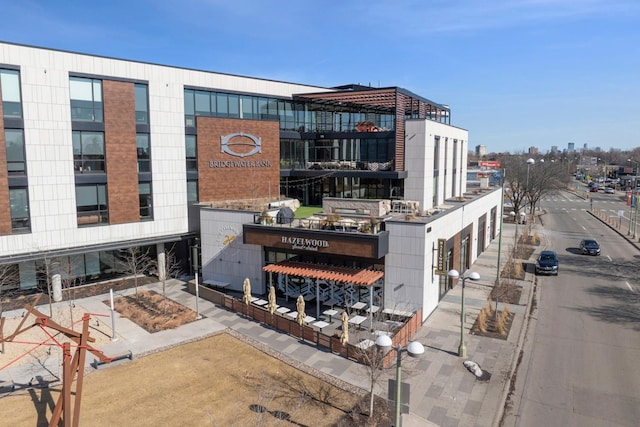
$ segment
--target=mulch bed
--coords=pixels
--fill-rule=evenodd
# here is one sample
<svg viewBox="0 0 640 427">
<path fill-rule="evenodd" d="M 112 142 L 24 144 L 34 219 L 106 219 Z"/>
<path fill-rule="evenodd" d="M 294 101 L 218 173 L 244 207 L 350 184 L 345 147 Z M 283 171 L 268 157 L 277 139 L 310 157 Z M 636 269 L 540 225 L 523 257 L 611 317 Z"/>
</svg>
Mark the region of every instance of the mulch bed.
<svg viewBox="0 0 640 427">
<path fill-rule="evenodd" d="M 507 264 L 503 269 L 501 273 L 501 278 L 505 279 L 522 280 L 526 277 L 526 270 L 524 264 L 518 271 L 513 264 Z"/>
<path fill-rule="evenodd" d="M 513 283 L 503 282 L 497 287 L 493 288 L 490 295 L 492 308 L 495 310 L 495 305 L 496 301 L 500 303 L 513 304 L 519 304 L 520 299 L 522 292 L 522 287 Z M 503 335 L 498 332 L 494 314 L 487 316 L 485 331 L 479 330 L 479 322 L 477 317 L 471 330 L 471 334 L 481 336 L 506 340 L 508 337 L 514 317 L 514 313 L 509 313 L 505 320 L 504 326 L 505 332 Z"/>
<path fill-rule="evenodd" d="M 182 325 L 196 320 L 196 312 L 170 299 L 166 298 L 162 295 L 152 291 L 139 291 L 138 293 L 131 295 L 119 297 L 114 300 L 114 308 L 122 317 L 127 318 L 150 333 L 158 332 L 164 330 L 177 328 Z M 110 305 L 110 300 L 103 301 L 106 305 Z"/>
<path fill-rule="evenodd" d="M 490 295 L 491 300 L 510 304 L 519 304 L 520 299 L 522 292 L 522 287 L 518 285 L 511 283 L 501 283 L 499 287 L 494 287 L 491 292 Z"/>
<path fill-rule="evenodd" d="M 135 281 L 131 278 L 117 280 L 85 285 L 73 288 L 70 290 L 64 289 L 62 294 L 65 301 L 69 300 L 70 297 L 75 300 L 103 294 L 108 294 L 111 288 L 115 292 L 135 287 Z M 33 304 L 39 296 L 38 305 L 49 304 L 49 298 L 47 293 L 40 290 L 2 292 L 2 309 L 7 311 L 21 309 L 27 304 Z M 137 281 L 138 286 L 154 283 L 158 281 L 157 277 L 148 277 L 139 277 Z"/>
<path fill-rule="evenodd" d="M 507 340 L 514 317 L 514 313 L 509 313 L 505 320 L 504 328 L 506 333 L 501 334 L 497 331 L 496 322 L 493 315 L 488 316 L 486 323 L 485 332 L 479 330 L 479 323 L 477 318 L 475 321 L 470 333 L 474 335 L 493 338 Z M 498 316 L 501 314 L 498 312 Z"/>
<path fill-rule="evenodd" d="M 527 245 L 539 246 L 540 244 L 540 238 L 534 235 L 524 236 L 524 235 L 520 237 L 519 242 L 519 243 Z"/>
</svg>

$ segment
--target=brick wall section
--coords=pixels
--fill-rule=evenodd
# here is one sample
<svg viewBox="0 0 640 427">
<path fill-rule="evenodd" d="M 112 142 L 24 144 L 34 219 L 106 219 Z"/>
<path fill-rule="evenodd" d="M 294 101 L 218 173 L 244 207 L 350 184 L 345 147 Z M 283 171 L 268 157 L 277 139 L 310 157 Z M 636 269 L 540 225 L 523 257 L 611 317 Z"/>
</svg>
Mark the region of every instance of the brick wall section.
<svg viewBox="0 0 640 427">
<path fill-rule="evenodd" d="M 133 83 L 119 82 L 104 80 L 103 85 L 104 113 L 105 123 L 105 147 L 109 220 L 109 224 L 116 224 L 136 222 L 140 221 L 139 206 L 136 135 L 135 116 L 135 96 Z"/>
<path fill-rule="evenodd" d="M 0 235 L 12 235 L 11 218 L 9 198 L 8 175 L 8 171 L 6 157 L 6 150 L 5 131 L 3 121 L 2 93 L 0 88 Z"/>
<path fill-rule="evenodd" d="M 274 197 L 279 195 L 280 172 L 279 153 L 279 124 L 275 121 L 263 121 L 201 117 L 197 117 L 197 126 L 198 173 L 199 181 L 199 198 L 200 202 L 266 197 L 270 195 Z M 242 132 L 261 138 L 262 152 L 246 157 L 240 157 L 221 152 L 221 137 L 238 132 Z M 257 162 L 270 162 L 269 166 L 210 167 L 210 161 L 217 162 L 245 162 L 249 164 Z M 248 153 L 252 147 L 241 147 L 236 145 L 233 149 L 237 152 Z M 250 139 L 243 137 L 235 137 L 232 141 L 249 143 Z"/>
</svg>

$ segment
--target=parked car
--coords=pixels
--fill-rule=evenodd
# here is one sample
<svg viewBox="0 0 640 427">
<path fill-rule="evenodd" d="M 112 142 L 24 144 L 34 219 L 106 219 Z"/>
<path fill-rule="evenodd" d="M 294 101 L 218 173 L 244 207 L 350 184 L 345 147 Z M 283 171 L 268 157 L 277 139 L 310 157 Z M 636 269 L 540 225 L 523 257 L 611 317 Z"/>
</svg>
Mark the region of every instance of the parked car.
<svg viewBox="0 0 640 427">
<path fill-rule="evenodd" d="M 590 187 L 590 192 L 597 192 L 599 191 L 599 187 L 597 185 L 595 186 Z"/>
<path fill-rule="evenodd" d="M 541 252 L 536 261 L 535 272 L 537 274 L 541 274 L 558 275 L 559 264 L 557 255 L 554 251 L 550 251 L 546 250 Z"/>
<path fill-rule="evenodd" d="M 610 187 L 606 187 L 604 192 L 607 194 L 614 194 L 615 192 L 614 188 Z"/>
<path fill-rule="evenodd" d="M 601 251 L 599 243 L 594 239 L 583 239 L 580 243 L 580 249 L 582 253 L 582 254 L 595 255 L 600 255 Z"/>
</svg>

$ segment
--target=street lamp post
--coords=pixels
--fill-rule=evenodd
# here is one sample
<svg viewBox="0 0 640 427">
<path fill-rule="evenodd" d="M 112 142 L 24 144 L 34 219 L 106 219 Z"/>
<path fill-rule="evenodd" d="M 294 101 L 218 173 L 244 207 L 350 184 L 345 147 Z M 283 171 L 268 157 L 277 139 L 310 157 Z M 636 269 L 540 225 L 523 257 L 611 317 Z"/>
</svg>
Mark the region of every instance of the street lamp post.
<svg viewBox="0 0 640 427">
<path fill-rule="evenodd" d="M 633 215 L 633 237 L 635 240 L 636 236 L 636 230 L 638 227 L 638 197 L 639 196 L 635 195 L 636 201 L 635 213 Z M 631 215 L 629 215 L 629 221 L 631 221 Z M 633 191 L 635 192 L 635 188 Z"/>
<path fill-rule="evenodd" d="M 633 180 L 634 190 L 637 185 L 638 167 L 638 162 L 629 158 L 627 161 L 633 164 L 635 164 L 635 168 L 633 170 Z"/>
<path fill-rule="evenodd" d="M 195 276 L 195 298 L 196 316 L 197 321 L 202 318 L 199 311 L 199 290 L 198 275 L 199 265 L 198 258 L 199 260 L 198 251 L 199 238 L 194 238 L 194 244 L 191 248 L 192 252 L 192 265 L 194 270 Z"/>
<path fill-rule="evenodd" d="M 465 301 L 464 297 L 465 283 L 466 279 L 470 279 L 475 281 L 480 279 L 479 273 L 470 271 L 468 275 L 462 277 L 461 302 L 461 319 L 460 338 L 460 342 L 458 350 L 458 357 L 466 357 L 466 348 L 464 340 L 465 307 Z M 457 270 L 453 269 L 448 272 L 448 277 L 454 280 L 458 279 L 460 275 Z"/>
<path fill-rule="evenodd" d="M 636 238 L 637 219 L 638 205 L 638 198 L 636 193 L 636 189 L 638 184 L 637 180 L 638 174 L 638 162 L 629 158 L 627 161 L 633 164 L 635 164 L 635 168 L 633 170 L 633 185 L 631 191 L 631 198 L 629 218 L 629 226 L 628 235 L 631 235 L 632 227 L 632 213 L 635 208 L 635 212 L 633 215 L 633 238 Z"/>
<path fill-rule="evenodd" d="M 501 191 L 501 203 L 499 211 L 500 215 L 500 219 L 499 223 L 500 231 L 498 243 L 498 250 L 497 269 L 495 286 L 500 286 L 500 272 L 501 252 L 503 229 L 504 205 L 504 186 L 506 171 L 504 168 L 502 174 Z"/>
<path fill-rule="evenodd" d="M 402 352 L 407 352 L 412 357 L 418 357 L 424 353 L 424 347 L 420 342 L 414 341 L 408 343 L 406 347 L 398 346 L 393 346 L 392 339 L 387 335 L 379 335 L 375 342 L 377 347 L 384 352 L 392 350 L 396 351 L 397 358 L 396 365 L 396 379 L 395 412 L 395 420 L 394 427 L 401 427 L 401 366 Z"/>
</svg>

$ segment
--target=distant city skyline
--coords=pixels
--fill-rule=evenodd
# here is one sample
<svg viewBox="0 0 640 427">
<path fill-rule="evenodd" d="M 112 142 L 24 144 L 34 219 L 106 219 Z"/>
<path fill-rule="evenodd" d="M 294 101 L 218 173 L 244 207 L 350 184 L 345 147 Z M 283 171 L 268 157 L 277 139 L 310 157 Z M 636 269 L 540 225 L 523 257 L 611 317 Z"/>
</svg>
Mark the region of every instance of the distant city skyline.
<svg viewBox="0 0 640 427">
<path fill-rule="evenodd" d="M 640 146 L 639 108 L 640 90 L 640 25 L 640 2 L 633 0 L 496 0 L 489 2 L 410 2 L 376 3 L 348 0 L 331 4 L 285 0 L 275 3 L 248 0 L 228 3 L 217 0 L 189 0 L 178 3 L 146 0 L 93 3 L 28 0 L 3 4 L 0 37 L 3 41 L 146 62 L 327 87 L 356 83 L 379 87 L 398 86 L 452 108 L 452 125 L 469 130 L 469 148 L 483 144 L 488 152 L 525 153 L 528 147 L 567 147 L 568 142 L 591 147 L 630 149 Z"/>
</svg>

